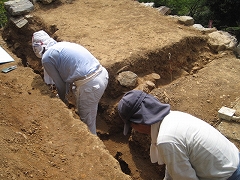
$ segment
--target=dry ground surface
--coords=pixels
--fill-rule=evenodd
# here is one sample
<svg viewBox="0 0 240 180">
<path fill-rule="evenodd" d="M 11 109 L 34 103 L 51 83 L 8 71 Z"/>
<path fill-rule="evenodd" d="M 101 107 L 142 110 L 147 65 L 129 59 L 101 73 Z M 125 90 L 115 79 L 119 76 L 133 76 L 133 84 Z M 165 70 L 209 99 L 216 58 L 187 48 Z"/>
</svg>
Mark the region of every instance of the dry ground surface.
<svg viewBox="0 0 240 180">
<path fill-rule="evenodd" d="M 0 136 L 1 140 L 0 159 L 0 179 L 124 179 L 141 179 L 146 180 L 163 178 L 164 168 L 150 162 L 148 154 L 149 138 L 133 132 L 127 136 L 122 135 L 122 123 L 116 111 L 117 103 L 124 93 L 133 88 L 141 89 L 145 81 L 150 80 L 155 83 L 156 87 L 152 89 L 144 88 L 144 90 L 158 97 L 161 101 L 169 103 L 173 110 L 181 110 L 192 114 L 217 127 L 220 122 L 217 111 L 223 106 L 232 107 L 239 97 L 240 81 L 239 75 L 240 69 L 240 62 L 231 51 L 215 52 L 210 49 L 207 44 L 207 35 L 201 32 L 177 23 L 175 18 L 164 16 L 152 8 L 142 6 L 137 1 L 124 0 L 120 1 L 114 0 L 77 0 L 64 2 L 56 1 L 49 5 L 35 4 L 35 9 L 28 17 L 29 24 L 21 29 L 16 29 L 10 22 L 1 32 L 2 36 L 1 45 L 16 61 L 0 65 L 1 69 L 13 65 L 18 65 L 17 69 L 7 73 L 0 73 Z M 96 56 L 109 72 L 110 78 L 108 87 L 99 105 L 99 113 L 97 119 L 98 136 L 91 135 L 74 110 L 74 100 L 69 108 L 57 98 L 55 92 L 43 82 L 41 61 L 34 56 L 31 46 L 32 32 L 43 29 L 59 41 L 69 41 L 78 43 L 84 46 Z M 129 88 L 121 86 L 116 79 L 119 72 L 130 70 L 138 75 L 138 86 Z M 152 72 L 161 75 L 160 80 L 153 80 L 151 76 Z M 239 142 L 229 139 L 239 147 Z"/>
</svg>

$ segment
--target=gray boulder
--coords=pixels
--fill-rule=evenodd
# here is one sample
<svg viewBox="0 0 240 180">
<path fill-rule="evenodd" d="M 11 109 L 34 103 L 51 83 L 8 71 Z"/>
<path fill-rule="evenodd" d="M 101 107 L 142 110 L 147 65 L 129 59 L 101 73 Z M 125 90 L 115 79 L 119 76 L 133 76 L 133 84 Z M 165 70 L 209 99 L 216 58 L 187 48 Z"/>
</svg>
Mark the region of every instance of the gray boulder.
<svg viewBox="0 0 240 180">
<path fill-rule="evenodd" d="M 117 79 L 122 86 L 129 87 L 135 87 L 137 84 L 137 80 L 138 76 L 134 73 L 130 71 L 126 71 L 119 73 L 119 75 L 117 77 Z"/>
<path fill-rule="evenodd" d="M 237 39 L 233 36 L 227 32 L 221 31 L 216 31 L 209 34 L 208 35 L 208 43 L 210 47 L 214 50 L 218 52 L 220 51 L 229 50 L 234 50 L 237 44 Z"/>
<path fill-rule="evenodd" d="M 15 0 L 11 1 L 4 2 L 4 7 L 6 10 L 11 16 L 15 16 L 24 15 L 34 10 L 34 6 L 33 3 L 28 0 L 16 0 L 14 1 Z"/>
<path fill-rule="evenodd" d="M 192 26 L 194 23 L 194 19 L 192 17 L 188 16 L 181 16 L 178 18 L 178 22 L 187 26 Z"/>
</svg>

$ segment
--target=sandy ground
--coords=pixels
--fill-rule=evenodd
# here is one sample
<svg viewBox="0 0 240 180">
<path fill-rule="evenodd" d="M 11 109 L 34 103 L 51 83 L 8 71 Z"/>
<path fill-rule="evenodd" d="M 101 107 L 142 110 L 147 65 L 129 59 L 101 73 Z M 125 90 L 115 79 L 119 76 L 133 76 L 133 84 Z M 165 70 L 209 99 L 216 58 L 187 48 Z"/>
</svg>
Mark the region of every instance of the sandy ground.
<svg viewBox="0 0 240 180">
<path fill-rule="evenodd" d="M 116 111 L 116 106 L 118 101 L 126 91 L 135 88 L 140 88 L 142 83 L 148 80 L 151 73 L 158 73 L 162 77 L 153 83 L 157 85 L 150 93 L 156 95 L 161 101 L 168 102 L 174 110 L 181 110 L 192 114 L 217 127 L 220 122 L 217 111 L 223 106 L 232 107 L 235 101 L 239 98 L 240 80 L 239 76 L 240 62 L 231 51 L 215 53 L 207 45 L 206 35 L 189 27 L 177 23 L 175 18 L 164 16 L 152 8 L 143 6 L 135 1 L 125 0 L 121 1 L 109 0 L 92 0 L 82 1 L 76 0 L 69 2 L 56 2 L 50 5 L 35 4 L 35 8 L 28 20 L 30 25 L 18 31 L 10 23 L 2 32 L 3 38 L 1 44 L 15 60 L 15 62 L 0 65 L 0 69 L 17 64 L 18 68 L 6 74 L 0 73 L 0 83 L 1 87 L 0 96 L 1 159 L 0 174 L 1 179 L 129 179 L 162 179 L 164 171 L 162 167 L 150 163 L 148 153 L 149 137 L 143 136 L 136 133 L 125 137 L 122 133 L 122 123 Z M 108 87 L 99 105 L 99 114 L 97 119 L 98 136 L 92 136 L 74 111 L 74 103 L 68 108 L 57 98 L 55 93 L 42 81 L 42 68 L 40 60 L 36 58 L 31 49 L 31 38 L 32 32 L 43 29 L 59 41 L 69 41 L 78 43 L 84 46 L 96 56 L 109 72 L 110 78 Z M 139 86 L 130 88 L 122 87 L 116 79 L 118 73 L 126 70 L 130 70 L 137 74 Z M 231 139 L 239 147 L 239 142 Z"/>
</svg>

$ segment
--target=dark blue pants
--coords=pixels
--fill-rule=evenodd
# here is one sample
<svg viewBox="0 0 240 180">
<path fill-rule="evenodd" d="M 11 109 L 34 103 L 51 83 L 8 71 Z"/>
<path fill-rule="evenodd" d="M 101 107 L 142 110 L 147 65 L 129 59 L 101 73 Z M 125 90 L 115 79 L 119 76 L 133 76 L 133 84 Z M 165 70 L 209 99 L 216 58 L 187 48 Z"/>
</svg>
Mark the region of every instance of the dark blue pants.
<svg viewBox="0 0 240 180">
<path fill-rule="evenodd" d="M 239 164 L 237 169 L 233 174 L 232 176 L 227 179 L 228 180 L 240 180 L 240 164 Z M 240 158 L 240 154 L 239 152 L 239 156 Z"/>
</svg>

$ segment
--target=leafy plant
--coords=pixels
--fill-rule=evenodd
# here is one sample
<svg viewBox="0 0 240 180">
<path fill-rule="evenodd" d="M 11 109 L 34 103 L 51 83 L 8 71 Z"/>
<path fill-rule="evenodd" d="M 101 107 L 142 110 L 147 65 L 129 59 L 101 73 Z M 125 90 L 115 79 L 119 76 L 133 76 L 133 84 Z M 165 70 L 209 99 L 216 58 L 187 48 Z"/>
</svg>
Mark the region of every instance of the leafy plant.
<svg viewBox="0 0 240 180">
<path fill-rule="evenodd" d="M 7 18 L 6 11 L 4 7 L 4 2 L 8 1 L 6 0 L 0 0 L 0 27 L 3 27 L 7 22 Z"/>
<path fill-rule="evenodd" d="M 240 41 L 240 15 L 239 17 L 240 1 L 238 0 L 139 0 L 139 2 L 154 2 L 154 6 L 157 7 L 162 6 L 166 6 L 170 8 L 173 15 L 180 15 L 178 16 L 187 15 L 193 17 L 195 21 L 195 23 L 201 24 L 205 27 L 208 27 L 210 21 L 212 21 L 213 28 L 214 27 L 215 27 L 220 30 L 224 30 L 233 33 Z"/>
</svg>

